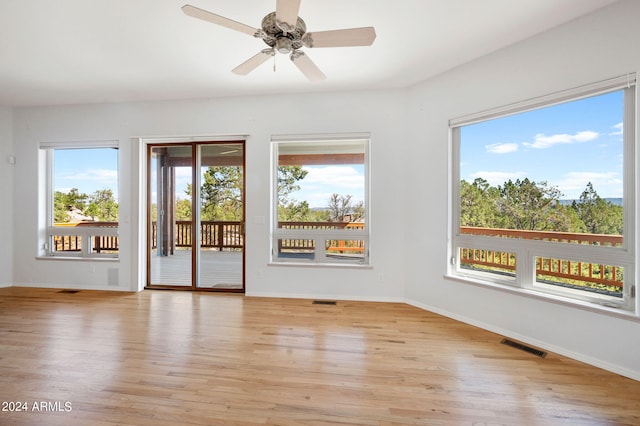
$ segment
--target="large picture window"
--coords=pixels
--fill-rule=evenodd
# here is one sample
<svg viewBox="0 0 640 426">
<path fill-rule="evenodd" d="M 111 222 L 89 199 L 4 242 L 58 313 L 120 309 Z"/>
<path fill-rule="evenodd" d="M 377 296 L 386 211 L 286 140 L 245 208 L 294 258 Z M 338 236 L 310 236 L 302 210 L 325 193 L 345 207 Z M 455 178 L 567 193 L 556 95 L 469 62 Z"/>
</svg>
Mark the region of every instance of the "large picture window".
<svg viewBox="0 0 640 426">
<path fill-rule="evenodd" d="M 453 172 L 452 238 L 450 273 L 458 277 L 507 286 L 629 310 L 635 309 L 635 141 L 635 75 L 619 78 L 451 121 Z"/>
<path fill-rule="evenodd" d="M 41 144 L 46 164 L 46 188 L 45 192 L 46 218 L 45 240 L 41 246 L 46 256 L 72 257 L 118 257 L 119 246 L 118 231 L 118 151 L 116 143 L 101 142 L 81 144 Z"/>
<path fill-rule="evenodd" d="M 368 264 L 369 255 L 368 158 L 368 138 L 364 137 L 323 139 L 275 138 L 273 144 L 274 159 L 273 176 L 273 201 L 272 262 L 326 263 L 331 264 Z"/>
</svg>

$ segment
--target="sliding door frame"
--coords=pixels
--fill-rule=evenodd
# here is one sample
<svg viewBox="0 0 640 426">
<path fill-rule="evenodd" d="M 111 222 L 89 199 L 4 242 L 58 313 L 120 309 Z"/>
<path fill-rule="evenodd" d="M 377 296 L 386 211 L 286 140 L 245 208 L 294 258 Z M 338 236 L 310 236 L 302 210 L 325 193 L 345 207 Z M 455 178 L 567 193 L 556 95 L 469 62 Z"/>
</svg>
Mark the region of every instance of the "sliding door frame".
<svg viewBox="0 0 640 426">
<path fill-rule="evenodd" d="M 188 141 L 173 140 L 161 141 L 150 141 L 146 143 L 146 231 L 145 235 L 146 245 L 146 278 L 145 289 L 158 289 L 241 293 L 245 293 L 246 234 L 245 230 L 246 218 L 246 139 L 219 140 Z M 242 170 L 241 177 L 241 194 L 242 214 L 240 227 L 242 240 L 241 259 L 241 268 L 242 282 L 241 288 L 220 288 L 199 286 L 200 264 L 201 251 L 200 242 L 200 188 L 201 184 L 200 171 L 202 164 L 201 151 L 200 147 L 210 145 L 228 145 L 235 144 L 242 146 L 241 166 Z M 152 185 L 151 181 L 152 163 L 152 148 L 167 147 L 191 146 L 191 181 L 193 193 L 191 199 L 192 216 L 191 221 L 191 285 L 182 286 L 173 284 L 151 284 L 151 266 L 153 225 L 152 212 Z"/>
</svg>

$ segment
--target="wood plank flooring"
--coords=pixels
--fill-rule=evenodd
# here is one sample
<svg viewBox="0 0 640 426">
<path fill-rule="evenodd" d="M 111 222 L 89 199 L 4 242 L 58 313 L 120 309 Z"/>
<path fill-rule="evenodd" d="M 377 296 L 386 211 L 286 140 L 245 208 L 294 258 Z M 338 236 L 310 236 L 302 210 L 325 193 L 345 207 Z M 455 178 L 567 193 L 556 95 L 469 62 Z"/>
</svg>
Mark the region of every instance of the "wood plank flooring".
<svg viewBox="0 0 640 426">
<path fill-rule="evenodd" d="M 520 425 L 640 425 L 640 383 L 551 353 L 544 359 L 499 343 L 502 337 L 404 304 L 337 301 L 337 306 L 317 305 L 308 300 L 251 298 L 240 295 L 146 290 L 140 293 L 84 291 L 65 294 L 53 289 L 0 288 L 0 401 L 6 409 L 9 402 L 26 403 L 27 412 L 0 411 L 1 425 L 294 425 L 444 425 L 467 424 Z"/>
</svg>

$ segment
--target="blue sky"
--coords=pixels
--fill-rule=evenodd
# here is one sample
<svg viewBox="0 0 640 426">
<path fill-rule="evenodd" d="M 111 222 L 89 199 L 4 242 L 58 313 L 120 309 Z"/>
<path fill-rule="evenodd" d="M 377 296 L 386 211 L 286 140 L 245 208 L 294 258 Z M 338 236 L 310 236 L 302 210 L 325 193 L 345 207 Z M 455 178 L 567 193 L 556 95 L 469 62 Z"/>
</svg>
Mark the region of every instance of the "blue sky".
<svg viewBox="0 0 640 426">
<path fill-rule="evenodd" d="M 543 181 L 562 190 L 564 199 L 578 199 L 588 182 L 592 182 L 594 188 L 601 197 L 622 197 L 623 161 L 622 127 L 623 115 L 623 91 L 611 93 L 463 127 L 461 137 L 460 178 L 470 182 L 480 176 L 494 186 L 501 185 L 508 180 L 528 178 L 537 182 Z"/>
<path fill-rule="evenodd" d="M 291 194 L 299 201 L 307 201 L 312 208 L 324 208 L 328 206 L 331 195 L 335 193 L 342 195 L 352 195 L 352 205 L 364 200 L 365 187 L 364 170 L 364 165 L 328 165 L 326 166 L 306 166 L 302 167 L 309 172 L 303 180 L 298 182 L 301 189 Z"/>
<path fill-rule="evenodd" d="M 116 199 L 118 195 L 117 180 L 118 150 L 111 148 L 98 148 L 94 149 L 55 149 L 54 164 L 54 191 L 68 192 L 73 188 L 77 188 L 79 192 L 89 194 L 102 189 L 111 189 Z"/>
</svg>

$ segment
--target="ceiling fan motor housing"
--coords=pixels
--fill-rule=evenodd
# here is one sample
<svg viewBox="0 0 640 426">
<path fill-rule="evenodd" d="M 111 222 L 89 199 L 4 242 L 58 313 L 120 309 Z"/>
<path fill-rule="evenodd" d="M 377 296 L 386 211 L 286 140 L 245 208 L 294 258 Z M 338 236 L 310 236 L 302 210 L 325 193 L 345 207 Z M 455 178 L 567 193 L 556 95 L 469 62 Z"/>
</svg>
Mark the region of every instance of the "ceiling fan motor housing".
<svg viewBox="0 0 640 426">
<path fill-rule="evenodd" d="M 278 22 L 276 18 L 276 12 L 272 12 L 264 17 L 262 21 L 262 29 L 263 33 L 262 38 L 267 45 L 276 49 L 279 53 L 287 54 L 304 46 L 302 38 L 306 32 L 306 23 L 298 16 L 296 25 L 293 29 L 285 23 Z"/>
</svg>

